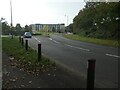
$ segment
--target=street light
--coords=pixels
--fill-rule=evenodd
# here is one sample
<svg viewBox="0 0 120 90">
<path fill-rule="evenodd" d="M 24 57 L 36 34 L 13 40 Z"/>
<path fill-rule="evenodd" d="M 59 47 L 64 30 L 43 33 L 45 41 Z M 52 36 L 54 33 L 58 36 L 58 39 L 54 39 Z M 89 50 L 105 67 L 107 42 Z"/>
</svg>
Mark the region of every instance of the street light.
<svg viewBox="0 0 120 90">
<path fill-rule="evenodd" d="M 6 19 L 2 18 L 0 20 L 0 42 L 1 40 L 2 30 L 2 21 Z M 1 45 L 1 42 L 0 43 Z"/>
<path fill-rule="evenodd" d="M 65 15 L 66 18 L 67 16 L 67 27 L 68 25 L 68 15 Z"/>
<path fill-rule="evenodd" d="M 10 5 L 11 17 L 11 30 L 12 38 L 13 40 L 13 35 L 12 28 L 13 24 L 12 23 L 12 1 L 10 0 Z"/>
</svg>

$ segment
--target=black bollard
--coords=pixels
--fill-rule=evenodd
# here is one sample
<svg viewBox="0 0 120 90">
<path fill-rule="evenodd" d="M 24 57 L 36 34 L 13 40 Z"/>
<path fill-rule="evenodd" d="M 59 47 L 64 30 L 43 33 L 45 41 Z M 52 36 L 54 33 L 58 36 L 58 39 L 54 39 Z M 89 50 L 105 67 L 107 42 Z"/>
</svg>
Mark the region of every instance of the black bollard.
<svg viewBox="0 0 120 90">
<path fill-rule="evenodd" d="M 26 40 L 26 51 L 28 51 L 28 40 Z"/>
<path fill-rule="evenodd" d="M 96 60 L 94 59 L 89 59 L 88 62 L 87 75 L 87 90 L 91 90 L 89 89 L 94 90 L 94 86 L 95 72 L 95 64 Z"/>
<path fill-rule="evenodd" d="M 41 61 L 41 44 L 38 44 L 38 61 Z"/>
</svg>

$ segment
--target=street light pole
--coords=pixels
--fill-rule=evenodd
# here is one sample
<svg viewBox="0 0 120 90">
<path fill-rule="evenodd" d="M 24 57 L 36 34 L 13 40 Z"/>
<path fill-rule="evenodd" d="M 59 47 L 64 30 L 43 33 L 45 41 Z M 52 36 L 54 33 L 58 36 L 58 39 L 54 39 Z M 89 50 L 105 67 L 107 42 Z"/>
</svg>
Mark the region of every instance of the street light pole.
<svg viewBox="0 0 120 90">
<path fill-rule="evenodd" d="M 12 19 L 12 1 L 10 0 L 10 6 L 11 16 L 11 30 L 12 38 L 13 40 L 13 35 L 12 28 L 13 24 L 12 23 L 13 22 Z"/>
<path fill-rule="evenodd" d="M 67 27 L 68 25 L 68 15 L 64 15 L 67 17 Z"/>
</svg>

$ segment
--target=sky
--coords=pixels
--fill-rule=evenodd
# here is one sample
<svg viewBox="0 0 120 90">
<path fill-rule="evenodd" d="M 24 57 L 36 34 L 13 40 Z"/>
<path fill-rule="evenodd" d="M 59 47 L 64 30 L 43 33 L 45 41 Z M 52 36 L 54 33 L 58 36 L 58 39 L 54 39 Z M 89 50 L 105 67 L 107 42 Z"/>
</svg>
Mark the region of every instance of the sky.
<svg viewBox="0 0 120 90">
<path fill-rule="evenodd" d="M 56 24 L 65 23 L 63 24 L 68 25 L 73 22 L 73 18 L 78 14 L 80 10 L 84 8 L 85 3 L 84 0 L 11 0 L 12 2 L 12 12 L 13 22 L 13 26 L 16 26 L 17 23 L 20 23 L 23 28 L 27 23 L 27 25 L 39 23 L 44 24 Z M 0 19 L 1 17 L 5 18 L 5 22 L 6 20 L 10 26 L 11 21 L 10 6 L 10 0 L 0 0 Z"/>
</svg>

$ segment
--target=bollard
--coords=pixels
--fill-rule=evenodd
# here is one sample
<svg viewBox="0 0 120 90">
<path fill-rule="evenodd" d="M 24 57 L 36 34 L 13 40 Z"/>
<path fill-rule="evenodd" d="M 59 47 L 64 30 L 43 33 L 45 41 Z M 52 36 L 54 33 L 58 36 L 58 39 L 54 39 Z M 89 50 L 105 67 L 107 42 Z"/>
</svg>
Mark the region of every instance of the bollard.
<svg viewBox="0 0 120 90">
<path fill-rule="evenodd" d="M 26 51 L 28 51 L 28 40 L 26 40 Z"/>
<path fill-rule="evenodd" d="M 22 47 L 24 44 L 23 38 L 22 37 Z"/>
<path fill-rule="evenodd" d="M 41 44 L 38 44 L 38 61 L 41 61 Z"/>
<path fill-rule="evenodd" d="M 87 90 L 91 89 L 92 90 L 94 89 L 94 85 L 95 73 L 95 64 L 96 60 L 94 59 L 89 59 L 88 62 L 87 75 Z"/>
<path fill-rule="evenodd" d="M 19 41 L 21 44 L 21 36 L 19 36 Z"/>
</svg>

